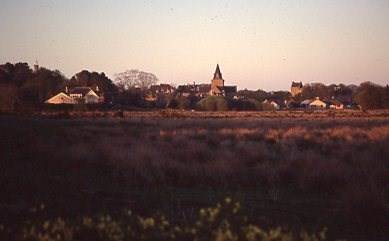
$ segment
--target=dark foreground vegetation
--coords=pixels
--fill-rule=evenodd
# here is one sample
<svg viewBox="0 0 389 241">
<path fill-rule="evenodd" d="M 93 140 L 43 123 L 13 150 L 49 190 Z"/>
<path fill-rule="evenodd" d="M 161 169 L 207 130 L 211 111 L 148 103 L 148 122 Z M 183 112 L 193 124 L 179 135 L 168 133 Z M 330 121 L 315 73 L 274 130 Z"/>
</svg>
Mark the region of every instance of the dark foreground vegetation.
<svg viewBox="0 0 389 241">
<path fill-rule="evenodd" d="M 188 113 L 175 112 L 140 113 L 126 112 L 116 118 L 74 118 L 72 113 L 35 116 L 0 116 L 0 191 L 0 240 L 256 240 L 322 240 L 324 227 L 328 228 L 327 239 L 370 240 L 386 240 L 388 236 L 389 205 L 389 118 L 386 112 L 297 112 L 262 112 L 262 116 L 246 113 L 229 114 L 228 119 L 217 113 Z M 302 230 L 316 235 L 302 234 Z M 94 117 L 104 116 L 95 112 Z"/>
</svg>

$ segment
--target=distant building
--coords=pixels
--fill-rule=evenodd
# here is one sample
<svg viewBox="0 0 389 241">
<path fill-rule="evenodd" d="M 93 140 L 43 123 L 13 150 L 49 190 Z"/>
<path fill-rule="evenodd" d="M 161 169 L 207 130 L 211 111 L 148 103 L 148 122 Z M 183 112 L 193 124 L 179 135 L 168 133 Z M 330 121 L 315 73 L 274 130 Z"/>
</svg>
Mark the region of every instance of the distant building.
<svg viewBox="0 0 389 241">
<path fill-rule="evenodd" d="M 327 105 L 327 108 L 330 109 L 335 109 L 339 110 L 340 109 L 344 109 L 344 104 L 340 101 L 334 98 L 330 98 L 332 99 L 328 99 L 324 101 Z"/>
<path fill-rule="evenodd" d="M 293 98 L 295 96 L 302 93 L 303 86 L 302 82 L 294 82 L 293 80 L 291 87 L 291 94 Z"/>
<path fill-rule="evenodd" d="M 157 85 L 151 85 L 147 92 L 146 97 L 145 99 L 148 101 L 156 101 L 160 95 L 165 95 L 172 94 L 175 92 L 175 88 L 172 86 L 168 84 L 161 84 Z"/>
<path fill-rule="evenodd" d="M 194 84 L 188 84 L 186 85 L 180 85 L 178 86 L 176 91 L 178 96 L 182 96 L 187 97 L 191 95 L 196 95 L 196 85 Z"/>
<path fill-rule="evenodd" d="M 79 102 L 83 102 L 87 104 L 96 104 L 100 102 L 103 102 L 100 98 L 96 93 L 97 92 L 93 91 L 90 87 L 75 87 L 74 89 L 70 91 L 70 97 L 73 99 L 78 101 Z"/>
<path fill-rule="evenodd" d="M 210 92 L 212 87 L 211 88 L 211 84 L 198 84 L 200 85 L 196 85 L 196 90 L 197 96 L 202 98 L 208 96 Z"/>
<path fill-rule="evenodd" d="M 297 109 L 301 107 L 300 103 L 296 101 L 295 102 L 292 98 L 292 100 L 285 101 L 287 102 L 285 104 L 286 108 L 291 109 Z"/>
<path fill-rule="evenodd" d="M 300 105 L 303 109 L 304 108 L 308 109 L 310 104 L 313 100 L 309 99 L 307 99 L 303 101 L 300 103 Z"/>
<path fill-rule="evenodd" d="M 274 109 L 276 110 L 280 110 L 281 108 L 281 104 L 280 104 L 274 100 L 269 100 L 267 99 L 262 102 L 262 103 L 270 106 Z"/>
<path fill-rule="evenodd" d="M 225 82 L 222 76 L 218 63 L 215 71 L 214 76 L 215 77 L 211 80 L 211 84 L 197 84 L 194 82 L 193 84 L 179 85 L 176 91 L 178 96 L 186 96 L 184 97 L 192 96 L 196 96 L 202 98 L 210 95 L 215 96 L 226 96 L 232 98 L 237 94 L 237 86 L 225 86 L 224 83 Z"/>
<path fill-rule="evenodd" d="M 172 86 L 168 84 L 162 84 L 158 85 L 154 85 L 150 86 L 149 91 L 154 94 L 170 94 L 174 92 L 175 88 Z"/>
<path fill-rule="evenodd" d="M 50 104 L 77 104 L 78 102 L 78 101 L 72 98 L 66 94 L 62 92 L 54 96 L 46 101 L 45 102 L 45 103 Z"/>
<path fill-rule="evenodd" d="M 310 102 L 309 105 L 309 109 L 326 109 L 327 107 L 327 103 L 321 100 L 317 97 L 316 98 L 316 99 Z"/>
<path fill-rule="evenodd" d="M 216 71 L 215 69 L 214 77 L 211 81 L 211 95 L 222 95 L 222 89 L 224 86 L 224 80 L 222 77 L 222 73 L 221 73 L 219 65 L 217 63 Z"/>
<path fill-rule="evenodd" d="M 225 82 L 223 78 L 222 77 L 222 73 L 221 73 L 219 65 L 217 63 L 216 71 L 215 69 L 214 77 L 211 81 L 211 86 L 210 95 L 224 96 L 233 97 L 237 92 L 237 87 L 235 86 L 225 86 L 224 83 Z"/>
</svg>

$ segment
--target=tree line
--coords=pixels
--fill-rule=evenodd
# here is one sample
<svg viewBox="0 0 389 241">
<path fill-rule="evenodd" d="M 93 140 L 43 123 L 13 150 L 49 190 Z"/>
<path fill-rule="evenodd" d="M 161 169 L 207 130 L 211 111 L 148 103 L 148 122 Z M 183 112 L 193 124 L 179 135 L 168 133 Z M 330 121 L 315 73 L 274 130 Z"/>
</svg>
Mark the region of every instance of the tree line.
<svg viewBox="0 0 389 241">
<path fill-rule="evenodd" d="M 181 96 L 176 93 L 159 93 L 155 101 L 146 101 L 149 91 L 149 87 L 157 83 L 158 79 L 154 74 L 136 70 L 128 70 L 115 75 L 114 81 L 107 77 L 105 73 L 91 72 L 87 70 L 83 70 L 69 79 L 64 76 L 60 71 L 43 68 L 33 71 L 27 63 L 5 64 L 0 65 L 0 110 L 7 111 L 29 109 L 43 106 L 45 101 L 59 92 L 64 92 L 66 88 L 71 89 L 78 87 L 89 87 L 94 88 L 98 86 L 99 90 L 104 93 L 108 104 L 139 107 L 193 109 L 208 109 L 203 106 L 212 106 L 211 110 L 217 108 L 213 106 L 224 106 L 222 109 L 249 110 L 255 110 L 266 109 L 262 102 L 268 99 L 283 103 L 292 100 L 298 102 L 316 97 L 325 98 L 336 98 L 345 103 L 353 103 L 365 109 L 376 109 L 389 108 L 389 85 L 381 86 L 368 81 L 357 86 L 353 85 L 325 85 L 320 83 L 303 85 L 302 93 L 292 98 L 289 91 L 276 91 L 268 92 L 261 90 L 254 91 L 245 89 L 238 92 L 235 100 L 224 98 L 209 98 L 205 100 L 195 95 Z"/>
</svg>

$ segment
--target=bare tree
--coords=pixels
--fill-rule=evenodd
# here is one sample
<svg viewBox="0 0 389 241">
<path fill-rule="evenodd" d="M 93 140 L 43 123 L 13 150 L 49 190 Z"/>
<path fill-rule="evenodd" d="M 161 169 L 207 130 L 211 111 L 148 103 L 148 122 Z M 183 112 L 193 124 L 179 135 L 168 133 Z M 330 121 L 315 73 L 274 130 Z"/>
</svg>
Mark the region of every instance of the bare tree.
<svg viewBox="0 0 389 241">
<path fill-rule="evenodd" d="M 134 69 L 132 70 L 125 70 L 127 71 L 121 73 L 115 74 L 115 82 L 119 87 L 120 88 L 126 90 L 133 88 L 139 88 L 143 90 L 148 89 L 151 85 L 155 85 L 158 81 L 158 79 L 154 74 L 141 71 L 137 70 L 138 69 Z"/>
</svg>

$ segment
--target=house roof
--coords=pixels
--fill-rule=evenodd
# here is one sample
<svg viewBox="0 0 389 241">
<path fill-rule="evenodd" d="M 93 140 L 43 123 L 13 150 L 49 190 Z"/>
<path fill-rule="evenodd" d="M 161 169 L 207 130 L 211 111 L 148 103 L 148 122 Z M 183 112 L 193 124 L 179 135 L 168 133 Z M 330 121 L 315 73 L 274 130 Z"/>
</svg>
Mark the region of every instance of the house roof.
<svg viewBox="0 0 389 241">
<path fill-rule="evenodd" d="M 199 85 L 198 86 L 198 92 L 203 93 L 208 93 L 211 89 L 211 84 L 201 84 Z"/>
<path fill-rule="evenodd" d="M 61 92 L 56 95 L 45 101 L 45 103 L 49 103 L 49 104 L 53 103 L 58 104 L 77 104 L 78 102 L 64 93 L 62 92 Z"/>
<path fill-rule="evenodd" d="M 308 105 L 313 101 L 311 99 L 307 99 L 303 101 L 302 100 L 301 105 Z"/>
<path fill-rule="evenodd" d="M 193 86 L 189 85 L 180 85 L 177 87 L 177 91 L 180 92 L 189 92 L 193 91 Z"/>
<path fill-rule="evenodd" d="M 236 93 L 237 91 L 237 86 L 224 86 L 224 89 L 226 93 Z"/>
<path fill-rule="evenodd" d="M 311 101 L 309 105 L 315 106 L 318 105 L 326 105 L 326 102 L 323 101 L 319 99 L 314 99 L 316 100 Z"/>
<path fill-rule="evenodd" d="M 235 86 L 216 86 L 220 91 L 220 92 L 224 91 L 226 94 L 229 93 L 236 93 L 237 91 L 237 87 Z"/>
<path fill-rule="evenodd" d="M 171 90 L 170 91 L 174 89 L 171 85 L 167 84 L 162 84 L 158 85 L 154 85 L 150 86 L 149 90 L 154 92 L 157 91 L 167 91 Z"/>
<path fill-rule="evenodd" d="M 265 103 L 271 103 L 269 104 L 273 103 L 279 106 L 283 106 L 286 104 L 282 102 L 283 101 L 272 99 L 266 99 L 262 102 Z"/>
<path fill-rule="evenodd" d="M 340 101 L 336 99 L 329 99 L 327 100 L 324 101 L 330 104 L 337 105 L 342 105 L 344 104 Z"/>
<path fill-rule="evenodd" d="M 82 96 L 88 95 L 87 94 L 91 91 L 93 90 L 89 87 L 76 87 L 70 91 L 70 94 L 82 94 Z"/>
</svg>

